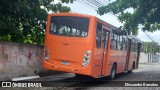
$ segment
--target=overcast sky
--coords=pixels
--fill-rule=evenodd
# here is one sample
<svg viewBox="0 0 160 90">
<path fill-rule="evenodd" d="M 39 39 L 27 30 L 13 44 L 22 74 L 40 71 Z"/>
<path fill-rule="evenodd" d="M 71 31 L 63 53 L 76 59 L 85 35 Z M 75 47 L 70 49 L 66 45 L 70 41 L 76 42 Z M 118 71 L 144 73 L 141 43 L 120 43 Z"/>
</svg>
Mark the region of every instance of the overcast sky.
<svg viewBox="0 0 160 90">
<path fill-rule="evenodd" d="M 72 11 L 73 12 L 87 14 L 96 16 L 101 19 L 117 27 L 121 26 L 122 24 L 118 21 L 117 17 L 111 14 L 106 14 L 102 16 L 98 15 L 94 8 L 85 4 L 83 4 L 80 2 L 75 1 L 73 4 L 65 4 L 65 5 L 70 7 Z M 157 31 L 153 33 L 148 33 L 147 31 L 148 36 L 149 34 L 151 38 L 157 42 L 159 42 L 160 44 L 160 30 L 158 31 Z M 151 41 L 147 36 L 145 33 L 140 30 L 139 31 L 139 35 L 136 37 L 138 37 L 143 41 Z"/>
</svg>

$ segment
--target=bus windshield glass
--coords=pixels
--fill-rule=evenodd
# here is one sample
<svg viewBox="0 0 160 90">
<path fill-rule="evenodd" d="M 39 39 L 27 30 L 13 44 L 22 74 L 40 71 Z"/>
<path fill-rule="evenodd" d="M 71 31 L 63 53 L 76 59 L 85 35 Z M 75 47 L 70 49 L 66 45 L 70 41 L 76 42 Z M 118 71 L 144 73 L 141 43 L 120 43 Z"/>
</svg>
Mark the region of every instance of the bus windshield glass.
<svg viewBox="0 0 160 90">
<path fill-rule="evenodd" d="M 55 16 L 51 17 L 50 31 L 49 29 L 50 34 L 63 36 L 78 37 L 86 37 L 88 35 L 89 19 L 87 18 L 78 17 L 66 16 Z"/>
</svg>

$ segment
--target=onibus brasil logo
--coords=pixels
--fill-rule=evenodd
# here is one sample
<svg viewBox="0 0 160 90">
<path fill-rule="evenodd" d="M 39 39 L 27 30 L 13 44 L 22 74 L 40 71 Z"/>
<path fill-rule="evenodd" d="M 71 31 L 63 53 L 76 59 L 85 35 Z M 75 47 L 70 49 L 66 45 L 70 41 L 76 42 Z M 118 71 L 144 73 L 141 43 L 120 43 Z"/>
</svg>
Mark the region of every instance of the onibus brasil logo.
<svg viewBox="0 0 160 90">
<path fill-rule="evenodd" d="M 26 82 L 28 83 L 24 82 L 25 83 L 21 82 L 2 82 L 2 87 L 42 87 L 41 83 L 30 83 Z"/>
</svg>

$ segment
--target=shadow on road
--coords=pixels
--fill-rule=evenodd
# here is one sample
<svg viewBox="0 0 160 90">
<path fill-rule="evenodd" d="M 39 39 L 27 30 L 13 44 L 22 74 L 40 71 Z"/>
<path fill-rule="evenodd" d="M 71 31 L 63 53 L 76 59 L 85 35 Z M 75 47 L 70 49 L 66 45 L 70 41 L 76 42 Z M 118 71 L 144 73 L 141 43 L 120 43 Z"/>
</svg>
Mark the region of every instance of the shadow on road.
<svg viewBox="0 0 160 90">
<path fill-rule="evenodd" d="M 115 83 L 116 79 L 118 79 L 122 77 L 124 77 L 129 74 L 125 73 L 119 73 L 121 74 L 117 74 L 115 79 L 114 80 L 112 80 L 108 77 L 97 78 L 93 78 L 88 76 L 77 76 L 65 79 L 60 80 L 57 82 L 62 82 L 71 83 L 66 86 L 68 87 L 98 87 L 96 86 L 103 87 L 108 87 L 115 86 Z M 116 82 L 116 83 L 120 85 L 122 83 L 120 82 Z M 113 82 L 111 81 L 115 81 Z"/>
</svg>

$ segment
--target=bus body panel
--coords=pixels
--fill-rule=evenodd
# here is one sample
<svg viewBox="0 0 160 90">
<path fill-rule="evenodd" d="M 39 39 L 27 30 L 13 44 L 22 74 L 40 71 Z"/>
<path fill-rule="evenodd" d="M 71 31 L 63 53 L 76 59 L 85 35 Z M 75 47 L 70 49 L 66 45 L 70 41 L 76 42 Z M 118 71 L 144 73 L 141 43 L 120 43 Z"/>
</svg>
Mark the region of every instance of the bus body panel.
<svg viewBox="0 0 160 90">
<path fill-rule="evenodd" d="M 126 51 L 122 51 L 112 50 L 111 49 L 108 61 L 110 66 L 110 70 L 107 71 L 111 72 L 110 71 L 114 62 L 115 63 L 117 64 L 117 69 L 116 73 L 120 73 L 124 71 L 125 67 L 125 64 L 127 53 Z"/>
<path fill-rule="evenodd" d="M 52 52 L 50 56 L 50 60 L 49 62 L 53 64 L 59 65 L 63 65 L 61 63 L 61 61 L 66 61 L 70 63 L 68 64 L 74 68 L 80 67 L 83 66 L 78 63 L 82 63 L 82 59 L 83 61 L 85 50 L 86 52 L 88 48 L 91 47 L 87 42 L 86 44 L 86 39 L 71 39 L 64 37 L 60 37 L 62 38 L 58 37 L 49 36 L 47 37 L 51 39 L 47 40 L 48 43 L 46 43 L 50 53 L 51 52 Z"/>
</svg>

